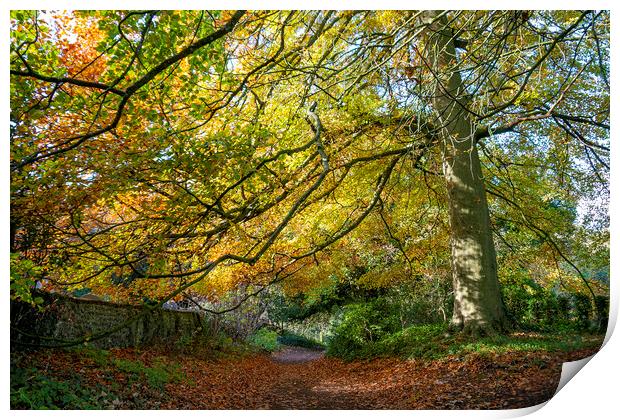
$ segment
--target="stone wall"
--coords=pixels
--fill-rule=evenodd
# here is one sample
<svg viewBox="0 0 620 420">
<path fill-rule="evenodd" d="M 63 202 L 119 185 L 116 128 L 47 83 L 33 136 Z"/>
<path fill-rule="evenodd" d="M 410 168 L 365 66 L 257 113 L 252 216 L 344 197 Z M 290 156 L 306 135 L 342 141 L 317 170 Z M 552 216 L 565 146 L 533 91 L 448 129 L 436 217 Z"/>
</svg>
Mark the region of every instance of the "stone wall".
<svg viewBox="0 0 620 420">
<path fill-rule="evenodd" d="M 60 340 L 71 341 L 112 329 L 143 312 L 143 307 L 99 301 L 72 298 L 60 295 L 44 295 L 45 303 L 45 311 L 38 311 L 23 303 L 11 301 L 11 340 L 14 345 L 27 344 L 31 345 L 62 344 Z M 125 327 L 100 339 L 91 341 L 92 346 L 100 348 L 134 347 L 159 342 L 174 342 L 197 333 L 202 327 L 202 320 L 199 313 L 161 309 L 156 309 L 151 312 L 134 320 Z"/>
</svg>

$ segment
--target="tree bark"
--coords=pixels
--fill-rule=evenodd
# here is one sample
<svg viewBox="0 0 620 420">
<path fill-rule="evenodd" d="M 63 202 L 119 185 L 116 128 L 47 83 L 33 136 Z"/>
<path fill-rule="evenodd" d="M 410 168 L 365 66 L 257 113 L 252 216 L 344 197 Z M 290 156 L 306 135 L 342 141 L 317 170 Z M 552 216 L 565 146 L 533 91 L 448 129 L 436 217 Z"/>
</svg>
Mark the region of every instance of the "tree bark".
<svg viewBox="0 0 620 420">
<path fill-rule="evenodd" d="M 449 27 L 446 16 L 433 11 L 429 14 L 432 19 L 433 36 L 429 39 L 427 59 L 436 77 L 433 98 L 433 106 L 437 116 L 436 122 L 442 149 L 443 173 L 448 193 L 451 234 L 451 257 L 454 298 L 454 303 L 451 328 L 475 336 L 493 334 L 507 330 L 507 322 L 497 275 L 497 265 L 484 182 L 475 137 L 475 128 L 467 108 L 467 102 L 462 79 L 455 64 L 457 59 L 452 32 Z"/>
</svg>

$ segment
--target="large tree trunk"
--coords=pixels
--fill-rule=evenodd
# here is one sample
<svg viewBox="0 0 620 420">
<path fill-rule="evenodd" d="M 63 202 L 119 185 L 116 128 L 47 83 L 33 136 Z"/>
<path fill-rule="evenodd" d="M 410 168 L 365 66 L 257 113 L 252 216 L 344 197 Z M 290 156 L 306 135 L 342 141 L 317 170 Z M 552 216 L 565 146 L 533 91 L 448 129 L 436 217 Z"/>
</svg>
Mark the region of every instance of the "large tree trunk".
<svg viewBox="0 0 620 420">
<path fill-rule="evenodd" d="M 485 335 L 505 331 L 507 324 L 497 276 L 497 265 L 483 177 L 474 134 L 475 128 L 466 109 L 467 101 L 460 73 L 454 70 L 457 58 L 451 31 L 448 27 L 445 15 L 437 19 L 437 13 L 431 13 L 435 33 L 430 39 L 427 58 L 438 78 L 435 83 L 433 103 L 437 118 L 434 123 L 438 131 L 442 149 L 443 171 L 448 193 L 451 234 L 451 254 L 454 295 L 455 299 L 451 324 L 453 328 L 474 335 Z"/>
<path fill-rule="evenodd" d="M 466 135 L 456 134 L 442 137 L 443 149 L 443 170 L 448 192 L 451 235 L 451 248 L 454 301 L 453 315 L 451 323 L 453 327 L 474 335 L 489 334 L 504 330 L 507 325 L 498 282 L 496 256 L 491 232 L 488 208 L 478 153 L 471 131 Z M 465 129 L 468 124 L 462 120 L 460 124 Z"/>
</svg>

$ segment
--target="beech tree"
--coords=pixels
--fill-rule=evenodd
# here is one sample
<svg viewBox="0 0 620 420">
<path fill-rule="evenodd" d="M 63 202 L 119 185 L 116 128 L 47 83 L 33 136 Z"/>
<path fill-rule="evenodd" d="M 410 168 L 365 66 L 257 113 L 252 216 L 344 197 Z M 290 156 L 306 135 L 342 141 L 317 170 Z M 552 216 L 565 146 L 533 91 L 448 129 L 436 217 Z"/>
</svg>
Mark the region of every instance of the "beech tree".
<svg viewBox="0 0 620 420">
<path fill-rule="evenodd" d="M 608 12 L 546 11 L 259 11 L 255 12 L 171 11 L 13 12 L 11 19 L 11 223 L 12 285 L 16 296 L 26 296 L 24 284 L 36 277 L 51 289 L 89 287 L 123 301 L 147 297 L 160 303 L 190 291 L 210 296 L 250 282 L 264 288 L 276 281 L 306 282 L 368 249 L 386 253 L 385 246 L 375 245 L 378 229 L 386 231 L 391 247 L 387 282 L 424 272 L 430 254 L 449 249 L 455 300 L 452 325 L 471 334 L 492 334 L 508 327 L 499 289 L 496 245 L 508 249 L 504 267 L 511 268 L 528 236 L 537 239 L 542 253 L 569 266 L 594 293 L 572 256 L 574 221 L 563 208 L 607 193 L 609 178 L 609 16 Z M 579 233 L 605 247 L 606 214 L 589 212 L 600 227 Z"/>
</svg>

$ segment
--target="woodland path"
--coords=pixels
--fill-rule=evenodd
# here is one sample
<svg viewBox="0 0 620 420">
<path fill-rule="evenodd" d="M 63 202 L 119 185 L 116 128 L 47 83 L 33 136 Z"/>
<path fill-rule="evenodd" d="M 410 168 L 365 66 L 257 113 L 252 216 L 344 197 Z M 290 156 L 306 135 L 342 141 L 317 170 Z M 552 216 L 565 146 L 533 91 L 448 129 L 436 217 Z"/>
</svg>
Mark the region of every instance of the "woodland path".
<svg viewBox="0 0 620 420">
<path fill-rule="evenodd" d="M 520 408 L 540 404 L 553 396 L 560 377 L 562 362 L 581 359 L 592 354 L 595 350 L 583 350 L 563 353 L 527 352 L 496 354 L 472 354 L 465 356 L 450 356 L 440 360 L 416 360 L 382 359 L 348 362 L 327 356 L 321 351 L 287 347 L 277 353 L 269 354 L 221 357 L 214 360 L 204 355 L 177 354 L 152 350 L 114 349 L 109 351 L 110 358 L 137 361 L 145 365 L 156 363 L 173 366 L 178 370 L 178 378 L 159 389 L 148 386 L 126 371 L 114 368 L 118 363 L 99 363 L 79 352 L 45 350 L 24 355 L 22 361 L 27 366 L 37 366 L 58 381 L 75 381 L 75 375 L 79 375 L 81 383 L 93 386 L 114 386 L 119 395 L 110 408 L 123 409 L 495 409 Z"/>
<path fill-rule="evenodd" d="M 313 362 L 323 358 L 326 351 L 288 346 L 272 354 L 270 359 L 280 366 L 281 375 L 278 381 L 270 390 L 274 399 L 269 408 L 274 409 L 288 409 L 300 404 L 298 408 L 333 409 L 355 407 L 342 404 L 352 402 L 341 400 L 343 396 L 336 392 L 324 392 L 327 390 L 316 389 L 317 384 L 312 375 L 308 375 L 306 371 L 313 366 Z"/>
<path fill-rule="evenodd" d="M 258 356 L 231 361 L 221 361 L 207 367 L 194 366 L 196 371 L 187 373 L 204 391 L 197 397 L 184 402 L 177 398 L 172 408 L 286 409 L 483 409 L 522 408 L 542 403 L 553 396 L 559 380 L 562 362 L 586 357 L 591 351 L 552 354 L 546 353 L 527 353 L 464 357 L 451 357 L 436 361 L 380 359 L 347 363 L 324 355 L 322 351 L 289 347 L 270 355 Z M 177 389 L 176 395 L 187 395 Z"/>
<path fill-rule="evenodd" d="M 317 350 L 300 347 L 286 346 L 271 355 L 272 360 L 276 362 L 285 364 L 290 363 L 304 363 L 319 359 L 324 356 L 325 352 L 324 350 Z"/>
</svg>

